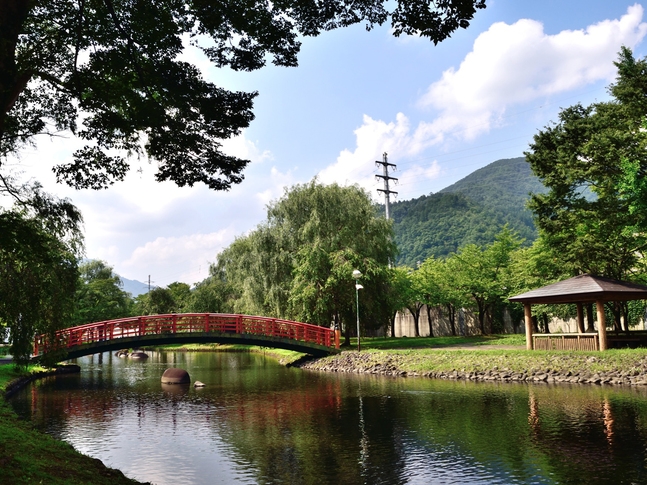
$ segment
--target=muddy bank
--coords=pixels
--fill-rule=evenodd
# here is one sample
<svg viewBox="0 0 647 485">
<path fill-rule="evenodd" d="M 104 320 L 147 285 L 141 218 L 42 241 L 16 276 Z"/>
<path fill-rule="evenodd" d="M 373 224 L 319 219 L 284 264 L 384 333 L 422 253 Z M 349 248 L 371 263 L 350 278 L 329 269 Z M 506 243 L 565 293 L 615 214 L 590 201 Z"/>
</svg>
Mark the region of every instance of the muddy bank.
<svg viewBox="0 0 647 485">
<path fill-rule="evenodd" d="M 535 355 L 528 353 L 516 353 L 510 356 L 499 352 L 479 351 L 455 351 L 419 353 L 411 351 L 401 353 L 382 351 L 370 351 L 364 352 L 347 351 L 335 356 L 298 363 L 294 366 L 306 369 L 327 372 L 358 373 L 401 377 L 412 376 L 455 380 L 523 382 L 570 383 L 609 385 L 647 386 L 647 355 L 640 353 L 629 359 L 623 358 L 623 365 L 619 365 L 613 357 L 577 354 L 573 355 L 567 353 Z"/>
</svg>

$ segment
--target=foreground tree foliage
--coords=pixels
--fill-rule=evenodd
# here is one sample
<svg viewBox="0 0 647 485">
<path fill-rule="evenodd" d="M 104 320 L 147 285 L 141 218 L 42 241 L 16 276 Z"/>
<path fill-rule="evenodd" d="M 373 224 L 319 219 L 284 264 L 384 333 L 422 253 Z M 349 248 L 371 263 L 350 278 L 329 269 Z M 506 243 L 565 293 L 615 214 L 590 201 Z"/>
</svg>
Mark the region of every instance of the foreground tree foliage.
<svg viewBox="0 0 647 485">
<path fill-rule="evenodd" d="M 234 296 L 233 307 L 236 312 L 286 317 L 326 326 L 333 324 L 344 326 L 348 339 L 355 320 L 355 281 L 352 275 L 354 269 L 361 271 L 360 311 L 364 325 L 375 327 L 386 327 L 390 322 L 391 309 L 387 298 L 389 275 L 388 263 L 395 255 L 391 226 L 383 217 L 378 217 L 368 194 L 357 186 L 341 187 L 335 184 L 326 186 L 314 182 L 296 186 L 287 191 L 283 197 L 268 207 L 268 219 L 249 235 L 238 239 L 218 256 L 218 267 L 229 285 Z"/>
<path fill-rule="evenodd" d="M 22 0 L 0 1 L 0 158 L 14 152 L 38 134 L 69 130 L 88 143 L 74 154 L 73 160 L 54 169 L 59 180 L 76 187 L 103 188 L 124 177 L 130 163 L 114 152 L 144 154 L 158 163 L 157 181 L 171 180 L 182 187 L 200 182 L 218 191 L 242 181 L 242 170 L 249 161 L 226 155 L 221 151 L 221 141 L 236 135 L 253 120 L 253 100 L 257 93 L 231 92 L 204 80 L 196 66 L 181 59 L 188 44 L 199 47 L 217 67 L 226 67 L 240 72 L 261 69 L 269 61 L 278 66 L 296 66 L 302 36 L 315 36 L 325 31 L 363 22 L 368 30 L 391 19 L 393 33 L 427 37 L 437 44 L 459 28 L 467 28 L 477 9 L 485 8 L 485 0 L 399 0 L 390 3 L 383 0 L 329 0 L 322 2 L 252 0 L 243 3 L 226 0 L 204 0 L 182 1 L 98 0 L 45 2 Z"/>
<path fill-rule="evenodd" d="M 33 339 L 36 334 L 48 334 L 52 340 L 56 330 L 67 326 L 74 308 L 74 296 L 78 278 L 77 260 L 79 253 L 77 227 L 68 228 L 72 234 L 64 229 L 65 223 L 54 218 L 46 219 L 22 210 L 0 211 L 0 324 L 6 326 L 9 332 L 10 351 L 17 363 L 23 364 L 28 361 L 33 349 Z"/>
<path fill-rule="evenodd" d="M 532 169 L 548 189 L 547 193 L 533 195 L 530 205 L 535 214 L 541 237 L 545 242 L 544 247 L 554 253 L 571 275 L 585 272 L 618 279 L 631 279 L 633 275 L 643 272 L 642 262 L 647 243 L 647 212 L 643 211 L 645 191 L 644 178 L 647 171 L 647 132 L 643 128 L 647 111 L 647 63 L 646 59 L 636 60 L 629 49 L 623 48 L 616 63 L 618 74 L 617 82 L 610 86 L 611 101 L 592 104 L 586 107 L 578 104 L 563 110 L 560 114 L 558 123 L 539 132 L 526 155 Z"/>
</svg>

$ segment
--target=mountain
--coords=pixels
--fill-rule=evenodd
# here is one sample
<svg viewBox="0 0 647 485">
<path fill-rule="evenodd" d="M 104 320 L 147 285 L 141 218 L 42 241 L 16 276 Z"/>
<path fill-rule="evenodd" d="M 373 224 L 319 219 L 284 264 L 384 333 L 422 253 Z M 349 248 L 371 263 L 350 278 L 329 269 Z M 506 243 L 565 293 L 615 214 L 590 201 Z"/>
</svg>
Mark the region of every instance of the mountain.
<svg viewBox="0 0 647 485">
<path fill-rule="evenodd" d="M 131 280 L 123 277 L 120 277 L 123 283 L 123 290 L 131 294 L 133 298 L 148 291 L 148 285 L 139 281 L 135 280 Z"/>
<path fill-rule="evenodd" d="M 537 236 L 531 212 L 525 207 L 530 193 L 545 192 L 545 188 L 532 172 L 524 157 L 498 160 L 476 171 L 452 185 L 436 193 L 410 200 L 397 202 L 390 207 L 394 225 L 395 238 L 399 251 L 397 264 L 415 267 L 418 261 L 423 261 L 431 256 L 442 257 L 454 252 L 463 245 L 472 243 L 480 245 L 490 244 L 503 225 L 507 224 L 530 244 Z"/>
</svg>

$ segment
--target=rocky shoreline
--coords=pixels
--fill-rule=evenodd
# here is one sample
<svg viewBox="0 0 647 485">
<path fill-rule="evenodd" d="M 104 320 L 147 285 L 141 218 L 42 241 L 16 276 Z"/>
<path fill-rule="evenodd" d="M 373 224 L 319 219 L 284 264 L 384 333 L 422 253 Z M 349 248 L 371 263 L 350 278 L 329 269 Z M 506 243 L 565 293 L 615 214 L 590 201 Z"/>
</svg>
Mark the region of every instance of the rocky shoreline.
<svg viewBox="0 0 647 485">
<path fill-rule="evenodd" d="M 423 377 L 448 380 L 549 383 L 642 386 L 647 386 L 647 361 L 642 361 L 641 368 L 634 368 L 627 370 L 619 370 L 597 371 L 589 369 L 580 369 L 568 370 L 549 368 L 533 368 L 526 370 L 512 370 L 495 364 L 490 368 L 433 370 L 424 371 L 411 369 L 411 362 L 420 360 L 397 354 L 347 351 L 335 356 L 295 363 L 295 367 L 316 371 L 380 375 L 396 377 Z M 589 356 L 586 361 L 592 364 L 597 362 L 596 358 Z"/>
</svg>

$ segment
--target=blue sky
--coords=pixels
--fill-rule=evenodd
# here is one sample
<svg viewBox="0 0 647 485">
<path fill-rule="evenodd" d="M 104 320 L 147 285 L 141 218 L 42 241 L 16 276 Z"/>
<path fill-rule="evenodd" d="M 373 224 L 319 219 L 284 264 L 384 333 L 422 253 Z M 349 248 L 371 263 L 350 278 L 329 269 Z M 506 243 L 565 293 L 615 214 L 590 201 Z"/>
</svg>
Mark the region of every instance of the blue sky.
<svg viewBox="0 0 647 485">
<path fill-rule="evenodd" d="M 479 11 L 471 25 L 437 46 L 422 38 L 393 38 L 387 25 L 367 33 L 362 25 L 304 39 L 298 68 L 269 67 L 251 74 L 214 69 L 198 52 L 188 52 L 185 57 L 199 65 L 207 79 L 229 89 L 260 92 L 255 104 L 256 119 L 242 135 L 226 144 L 227 152 L 252 159 L 244 182 L 226 193 L 214 193 L 203 187 L 183 188 L 153 182 L 154 167 L 145 160 L 136 161 L 126 181 L 102 192 L 77 191 L 55 184 L 49 167 L 67 158 L 79 143 L 73 139 L 40 140 L 36 149 L 23 151 L 13 168 L 41 181 L 48 191 L 72 199 L 84 213 L 87 257 L 106 260 L 122 276 L 143 281 L 149 277 L 160 286 L 179 280 L 193 284 L 207 276 L 209 263 L 235 238 L 251 230 L 265 218 L 265 204 L 281 196 L 286 186 L 307 182 L 316 176 L 324 183 L 359 184 L 378 198 L 375 161 L 386 151 L 397 169 L 399 200 L 405 200 L 435 192 L 494 160 L 521 156 L 537 131 L 556 119 L 561 107 L 609 99 L 605 88 L 615 77 L 614 61 L 621 45 L 630 46 L 637 57 L 645 57 L 646 16 L 641 3 L 601 0 L 488 0 L 486 9 Z"/>
</svg>

